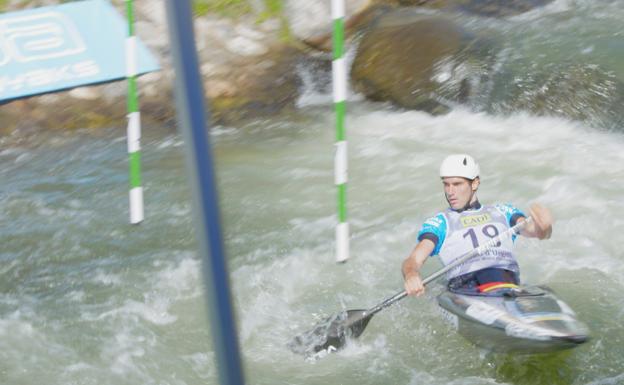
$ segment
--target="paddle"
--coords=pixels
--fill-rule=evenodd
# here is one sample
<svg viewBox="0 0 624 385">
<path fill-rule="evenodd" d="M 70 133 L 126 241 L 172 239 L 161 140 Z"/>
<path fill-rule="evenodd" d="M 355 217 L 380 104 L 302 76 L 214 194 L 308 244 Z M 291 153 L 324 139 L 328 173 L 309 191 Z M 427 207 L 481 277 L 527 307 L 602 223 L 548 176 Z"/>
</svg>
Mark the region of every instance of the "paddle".
<svg viewBox="0 0 624 385">
<path fill-rule="evenodd" d="M 295 353 L 310 356 L 323 351 L 330 352 L 341 349 L 346 343 L 347 338 L 356 338 L 361 335 L 373 316 L 377 313 L 407 296 L 407 292 L 403 290 L 370 309 L 346 310 L 324 320 L 313 329 L 297 336 L 287 345 Z M 448 265 L 424 279 L 422 284 L 426 285 L 435 280 L 450 270 L 493 247 L 504 237 L 520 233 L 533 219 L 529 217 L 524 221 L 520 222 L 506 231 L 491 239 L 486 243 L 463 255 Z"/>
</svg>

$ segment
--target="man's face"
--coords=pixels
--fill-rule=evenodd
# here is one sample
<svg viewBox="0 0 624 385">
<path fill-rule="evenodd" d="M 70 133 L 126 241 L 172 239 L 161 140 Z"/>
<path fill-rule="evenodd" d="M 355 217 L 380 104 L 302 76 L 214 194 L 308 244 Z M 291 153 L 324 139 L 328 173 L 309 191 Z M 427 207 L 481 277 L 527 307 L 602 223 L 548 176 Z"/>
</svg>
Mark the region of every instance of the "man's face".
<svg viewBox="0 0 624 385">
<path fill-rule="evenodd" d="M 442 180 L 445 194 L 450 206 L 454 210 L 459 210 L 464 208 L 469 203 L 473 191 L 476 191 L 479 182 L 478 179 L 471 181 L 461 177 L 444 177 Z"/>
</svg>

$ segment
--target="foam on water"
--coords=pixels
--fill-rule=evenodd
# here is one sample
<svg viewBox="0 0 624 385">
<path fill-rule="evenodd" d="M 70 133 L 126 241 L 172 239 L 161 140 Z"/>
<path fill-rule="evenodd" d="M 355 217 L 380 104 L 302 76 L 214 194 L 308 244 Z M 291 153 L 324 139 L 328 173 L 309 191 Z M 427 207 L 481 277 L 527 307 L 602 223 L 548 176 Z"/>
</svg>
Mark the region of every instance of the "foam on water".
<svg viewBox="0 0 624 385">
<path fill-rule="evenodd" d="M 296 102 L 296 107 L 301 108 L 316 106 L 327 106 L 333 104 L 333 91 L 331 77 L 331 66 L 322 64 L 329 64 L 329 57 L 323 57 L 308 63 L 300 63 L 297 67 L 297 71 L 302 83 L 300 94 Z M 352 42 L 346 46 L 347 50 L 344 56 L 345 64 L 346 68 L 351 68 L 357 49 L 357 45 Z M 346 101 L 351 102 L 363 101 L 364 97 L 351 89 L 351 85 L 347 81 L 346 88 Z"/>
<path fill-rule="evenodd" d="M 621 180 L 624 175 L 624 136 L 559 118 L 533 116 L 527 113 L 495 116 L 458 108 L 443 116 L 399 110 L 375 103 L 350 103 L 347 118 L 349 150 L 348 218 L 351 225 L 351 261 L 340 265 L 334 263 L 335 191 L 333 184 L 333 115 L 328 93 L 300 100 L 301 112 L 293 121 L 285 118 L 255 122 L 246 127 L 220 128 L 213 132 L 233 298 L 249 384 L 382 384 L 604 384 L 619 383 L 624 342 L 621 292 L 624 287 L 624 257 L 616 235 L 624 231 L 624 220 L 617 215 L 621 204 Z M 144 147 L 146 220 L 141 226 L 127 226 L 127 165 L 122 129 L 53 140 L 48 148 L 44 136 L 28 147 L 18 137 L 0 152 L 0 176 L 5 184 L 0 195 L 1 232 L 0 279 L 0 383 L 24 383 L 20 373 L 33 373 L 32 383 L 69 384 L 215 384 L 217 372 L 204 300 L 200 258 L 196 254 L 181 138 L 171 132 L 148 131 Z M 363 335 L 338 353 L 309 363 L 286 348 L 289 340 L 327 317 L 346 309 L 369 308 L 402 289 L 401 262 L 413 248 L 420 223 L 446 206 L 437 172 L 441 159 L 452 152 L 471 152 L 481 163 L 482 183 L 478 193 L 482 202 L 512 202 L 525 211 L 536 200 L 550 207 L 557 220 L 551 241 L 519 239 L 516 250 L 525 282 L 551 285 L 591 328 L 594 340 L 569 354 L 537 359 L 483 355 L 443 323 L 436 310 L 435 295 L 442 287 L 433 285 L 423 299 L 408 298 L 376 315 Z M 440 264 L 433 258 L 423 268 L 427 275 Z M 549 7 L 559 7 L 570 2 L 559 0 Z"/>
<path fill-rule="evenodd" d="M 624 383 L 624 373 L 611 377 L 608 377 L 587 383 L 587 385 L 618 385 Z"/>
<path fill-rule="evenodd" d="M 168 299 L 161 300 L 147 300 L 147 303 L 130 300 L 126 301 L 122 306 L 102 313 L 95 316 L 84 314 L 83 317 L 86 321 L 98 321 L 117 318 L 122 318 L 128 321 L 140 319 L 158 325 L 164 325 L 172 323 L 176 321 L 177 317 L 168 313 L 169 303 Z"/>
<path fill-rule="evenodd" d="M 332 266 L 331 218 L 324 216 L 289 219 L 287 238 L 311 243 L 304 249 L 293 247 L 292 242 L 254 250 L 242 255 L 249 263 L 233 271 L 233 282 L 239 298 L 242 343 L 252 360 L 265 363 L 268 357 L 287 360 L 283 370 L 304 370 L 282 351 L 284 335 L 292 337 L 327 316 L 343 309 L 371 306 L 395 289 L 401 290 L 400 262 L 413 246 L 418 225 L 444 203 L 436 173 L 438 163 L 447 153 L 470 150 L 482 163 L 483 181 L 480 192 L 482 201 L 512 201 L 525 210 L 531 202 L 537 200 L 551 207 L 558 219 L 553 238 L 547 242 L 520 239 L 518 250 L 524 278 L 533 283 L 544 283 L 574 274 L 582 276 L 588 268 L 599 270 L 621 284 L 621 253 L 616 253 L 603 229 L 622 229 L 622 221 L 609 214 L 617 208 L 617 183 L 597 184 L 596 180 L 613 180 L 624 172 L 620 148 L 624 143 L 621 137 L 607 132 L 598 132 L 563 119 L 519 114 L 500 118 L 458 109 L 446 116 L 436 117 L 416 112 L 399 112 L 381 109 L 364 112 L 355 108 L 354 125 L 359 128 L 350 134 L 351 157 L 350 202 L 353 231 L 353 260 L 342 266 Z M 410 349 L 400 337 L 383 338 L 383 344 L 376 346 L 379 336 L 398 334 L 411 323 L 409 319 L 423 317 L 415 308 L 406 318 L 398 317 L 382 335 L 375 328 L 375 319 L 361 339 L 350 344 L 336 359 L 349 361 L 380 359 L 378 370 L 366 369 L 381 377 L 388 374 L 383 369 L 398 354 L 407 354 Z M 480 376 L 458 377 L 438 375 L 433 383 L 507 383 Z M 410 332 L 410 337 L 420 341 L 441 331 L 426 328 Z M 420 368 L 414 378 L 428 373 L 423 365 L 411 364 Z M 431 344 L 446 346 L 445 340 L 432 339 Z M 382 319 L 394 313 L 389 310 L 376 317 Z M 478 359 L 469 364 L 478 372 Z M 316 199 L 304 193 L 299 200 Z M 601 222 L 604 227 L 591 226 L 591 222 Z M 435 316 L 425 322 L 437 322 Z M 282 246 L 292 251 L 283 253 Z"/>
<path fill-rule="evenodd" d="M 154 265 L 160 269 L 154 280 L 154 286 L 163 291 L 167 292 L 169 295 L 174 294 L 174 299 L 192 298 L 200 294 L 199 287 L 200 280 L 199 269 L 200 269 L 199 262 L 192 254 L 186 252 L 186 256 L 178 264 L 164 263 L 161 261 L 155 261 Z"/>
</svg>

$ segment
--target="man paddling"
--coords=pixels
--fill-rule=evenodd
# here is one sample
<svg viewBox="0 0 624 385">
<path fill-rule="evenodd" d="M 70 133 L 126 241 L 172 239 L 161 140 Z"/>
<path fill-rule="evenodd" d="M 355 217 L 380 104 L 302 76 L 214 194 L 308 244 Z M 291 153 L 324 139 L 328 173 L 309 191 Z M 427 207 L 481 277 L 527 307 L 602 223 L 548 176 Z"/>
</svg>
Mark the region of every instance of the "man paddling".
<svg viewBox="0 0 624 385">
<path fill-rule="evenodd" d="M 447 157 L 441 164 L 440 174 L 449 208 L 426 220 L 418 234 L 418 243 L 403 263 L 402 270 L 405 282 L 405 290 L 410 295 L 422 295 L 425 290 L 419 271 L 429 255 L 438 255 L 444 265 L 485 243 L 526 218 L 520 210 L 510 204 L 481 205 L 476 195 L 480 183 L 479 174 L 479 166 L 471 156 L 463 154 L 455 154 Z M 519 283 L 519 266 L 513 255 L 514 236 L 500 241 L 488 251 L 471 259 L 447 272 L 448 286 L 451 291 L 469 294 L 485 293 L 500 289 L 516 287 Z M 553 219 L 549 210 L 538 204 L 533 204 L 530 209 L 530 214 L 533 219 L 520 234 L 529 237 L 547 239 L 551 236 Z"/>
</svg>

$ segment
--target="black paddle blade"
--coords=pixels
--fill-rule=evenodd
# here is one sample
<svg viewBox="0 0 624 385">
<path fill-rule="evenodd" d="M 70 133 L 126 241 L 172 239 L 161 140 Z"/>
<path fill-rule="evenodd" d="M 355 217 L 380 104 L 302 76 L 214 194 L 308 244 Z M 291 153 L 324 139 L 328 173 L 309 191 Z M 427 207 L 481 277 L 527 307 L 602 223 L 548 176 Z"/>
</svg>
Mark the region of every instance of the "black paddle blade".
<svg viewBox="0 0 624 385">
<path fill-rule="evenodd" d="M 348 337 L 356 338 L 361 335 L 371 318 L 373 314 L 367 314 L 367 310 L 348 310 L 328 318 L 321 322 L 313 329 L 295 337 L 288 345 L 294 353 L 303 355 L 309 357 L 324 351 L 329 353 L 341 349 L 345 344 Z"/>
</svg>

